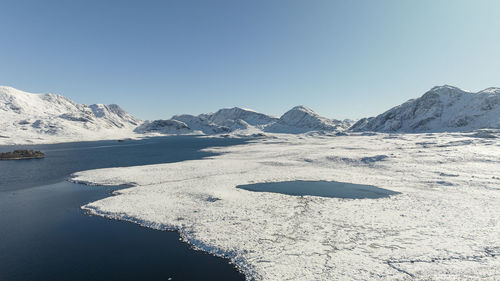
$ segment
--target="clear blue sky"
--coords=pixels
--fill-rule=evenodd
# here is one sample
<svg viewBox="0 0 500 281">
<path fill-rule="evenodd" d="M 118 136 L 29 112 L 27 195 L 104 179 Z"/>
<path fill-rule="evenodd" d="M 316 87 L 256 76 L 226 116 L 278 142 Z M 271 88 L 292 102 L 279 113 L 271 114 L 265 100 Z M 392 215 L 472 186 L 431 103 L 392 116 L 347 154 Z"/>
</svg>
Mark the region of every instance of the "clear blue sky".
<svg viewBox="0 0 500 281">
<path fill-rule="evenodd" d="M 142 119 L 168 118 L 174 114 L 211 112 L 223 107 L 242 106 L 278 116 L 295 105 L 307 105 L 326 117 L 343 118 L 357 118 L 375 115 L 408 99 L 419 96 L 435 85 L 449 84 L 473 91 L 500 85 L 500 1 L 420 0 L 411 1 L 399 0 L 389 1 L 279 0 L 237 0 L 89 1 L 42 1 L 2 0 L 0 6 L 0 85 L 7 85 L 31 92 L 53 92 L 62 94 L 80 103 L 116 103 Z"/>
</svg>

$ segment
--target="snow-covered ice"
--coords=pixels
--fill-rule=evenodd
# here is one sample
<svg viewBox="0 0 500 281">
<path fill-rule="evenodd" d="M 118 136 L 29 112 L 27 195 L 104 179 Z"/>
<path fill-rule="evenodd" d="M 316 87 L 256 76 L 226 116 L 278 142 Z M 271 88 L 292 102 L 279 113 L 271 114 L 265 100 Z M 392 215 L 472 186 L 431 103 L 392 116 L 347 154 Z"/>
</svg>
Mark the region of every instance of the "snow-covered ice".
<svg viewBox="0 0 500 281">
<path fill-rule="evenodd" d="M 134 187 L 117 191 L 115 195 L 81 207 L 94 214 L 133 222 L 157 229 L 178 230 L 183 239 L 198 249 L 230 258 L 251 280 L 500 280 L 500 144 L 498 131 L 467 133 L 408 134 L 354 133 L 342 136 L 306 135 L 271 135 L 243 145 L 208 149 L 222 154 L 211 158 L 167 164 L 85 171 L 73 174 L 73 180 L 90 184 L 105 185 L 130 184 Z M 402 193 L 387 198 L 358 200 L 307 196 L 290 196 L 276 193 L 254 192 L 238 189 L 237 185 L 292 180 L 328 180 L 373 185 Z"/>
</svg>

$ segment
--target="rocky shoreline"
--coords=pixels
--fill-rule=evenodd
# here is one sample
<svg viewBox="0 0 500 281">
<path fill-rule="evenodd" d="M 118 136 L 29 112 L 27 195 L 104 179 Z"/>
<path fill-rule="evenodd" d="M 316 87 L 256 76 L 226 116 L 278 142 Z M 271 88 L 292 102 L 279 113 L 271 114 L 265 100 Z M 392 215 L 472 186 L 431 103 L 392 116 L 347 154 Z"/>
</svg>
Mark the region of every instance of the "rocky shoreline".
<svg viewBox="0 0 500 281">
<path fill-rule="evenodd" d="M 13 150 L 15 151 L 11 152 L 0 153 L 0 160 L 14 160 L 33 159 L 40 159 L 45 157 L 44 153 L 40 151 L 30 150 Z"/>
</svg>

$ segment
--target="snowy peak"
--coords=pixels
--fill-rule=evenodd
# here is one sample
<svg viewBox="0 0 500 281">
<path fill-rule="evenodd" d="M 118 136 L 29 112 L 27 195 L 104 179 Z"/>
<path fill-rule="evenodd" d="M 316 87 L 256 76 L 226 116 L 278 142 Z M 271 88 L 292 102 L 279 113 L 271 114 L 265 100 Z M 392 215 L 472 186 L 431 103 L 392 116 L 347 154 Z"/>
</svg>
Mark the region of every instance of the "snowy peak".
<svg viewBox="0 0 500 281">
<path fill-rule="evenodd" d="M 180 121 L 174 120 L 170 120 L 164 120 L 146 121 L 137 127 L 134 131 L 137 133 L 151 133 L 156 132 L 154 133 L 169 134 L 183 134 L 188 133 L 192 130 L 184 123 Z"/>
<path fill-rule="evenodd" d="M 77 103 L 61 95 L 55 94 L 35 94 L 21 91 L 11 87 L 0 86 L 0 134 L 6 139 L 17 140 L 12 142 L 22 143 L 32 139 L 54 139 L 58 137 L 68 139 L 82 136 L 78 139 L 95 139 L 105 131 L 109 133 L 108 137 L 113 133 L 120 134 L 119 129 L 125 129 L 130 132 L 141 122 L 116 105 L 108 105 L 96 104 L 89 106 Z"/>
<path fill-rule="evenodd" d="M 268 127 L 268 131 L 283 132 L 295 132 L 318 131 L 339 131 L 343 130 L 348 126 L 343 122 L 338 120 L 330 119 L 321 116 L 308 107 L 302 106 L 296 106 L 281 116 L 278 122 L 269 128 Z"/>
<path fill-rule="evenodd" d="M 309 108 L 302 106 L 296 106 L 278 118 L 251 110 L 237 107 L 221 109 L 214 113 L 202 114 L 197 116 L 191 115 L 178 115 L 174 116 L 169 120 L 181 122 L 187 126 L 180 128 L 176 122 L 156 122 L 166 120 L 160 120 L 148 122 L 141 126 L 135 131 L 146 132 L 159 132 L 177 134 L 185 133 L 188 130 L 193 133 L 214 134 L 225 134 L 235 132 L 239 134 L 253 134 L 262 132 L 279 133 L 303 133 L 313 131 L 341 131 L 348 127 L 347 123 L 322 117 Z"/>
<path fill-rule="evenodd" d="M 300 126 L 304 125 L 304 119 L 316 120 L 318 121 L 321 119 L 325 120 L 326 118 L 321 117 L 315 112 L 311 109 L 304 106 L 295 106 L 290 110 L 285 113 L 280 117 L 280 121 L 288 125 Z"/>
<path fill-rule="evenodd" d="M 277 121 L 277 118 L 266 115 L 255 111 L 250 109 L 245 109 L 237 107 L 232 108 L 227 108 L 221 109 L 214 113 L 206 116 L 209 120 L 216 124 L 221 124 L 228 120 L 234 120 L 232 121 L 242 120 L 250 125 L 256 126 L 257 125 L 264 125 L 273 122 Z"/>
<path fill-rule="evenodd" d="M 144 133 L 151 132 L 157 132 L 169 134 L 199 133 L 208 135 L 219 134 L 225 134 L 236 131 L 249 130 L 259 130 L 269 123 L 274 122 L 278 119 L 252 110 L 235 107 L 221 109 L 214 113 L 202 114 L 197 116 L 186 114 L 173 116 L 170 120 L 158 120 L 145 123 L 135 131 Z M 186 126 L 179 126 L 178 121 Z"/>
<path fill-rule="evenodd" d="M 96 118 L 100 118 L 107 121 L 108 123 L 120 128 L 125 126 L 124 124 L 138 125 L 140 122 L 140 120 L 134 117 L 124 110 L 119 106 L 115 104 L 106 105 L 100 104 L 93 104 L 89 106 L 93 113 Z"/>
<path fill-rule="evenodd" d="M 0 110 L 8 112 L 12 112 L 20 114 L 24 113 L 31 114 L 39 114 L 48 113 L 55 114 L 68 111 L 79 110 L 79 106 L 70 100 L 60 95 L 54 94 L 33 94 L 21 91 L 11 87 L 1 86 L 0 89 Z"/>
<path fill-rule="evenodd" d="M 183 115 L 178 115 L 174 116 L 171 120 L 175 120 L 180 121 L 186 124 L 189 129 L 206 134 L 214 134 L 227 133 L 231 131 L 230 129 L 220 124 L 213 123 L 210 119 L 210 115 L 203 114 L 196 116 L 185 114 Z"/>
<path fill-rule="evenodd" d="M 477 93 L 480 94 L 484 94 L 489 95 L 489 94 L 493 95 L 497 95 L 500 94 L 500 88 L 496 87 L 492 87 L 485 89 Z"/>
<path fill-rule="evenodd" d="M 92 122 L 100 119 L 104 121 L 108 121 L 109 125 L 123 128 L 126 124 L 131 125 L 136 125 L 141 121 L 132 116 L 115 104 L 108 105 L 98 104 L 94 104 L 89 106 L 76 103 L 69 99 L 59 94 L 34 94 L 21 91 L 11 87 L 0 86 L 0 109 L 6 112 L 14 113 L 22 115 L 25 114 L 32 118 L 37 117 L 60 116 L 68 120 L 72 116 L 82 117 L 82 121 L 88 121 Z M 79 121 L 77 117 L 73 121 Z"/>
<path fill-rule="evenodd" d="M 469 91 L 466 91 L 457 87 L 450 85 L 444 85 L 440 86 L 435 86 L 432 88 L 427 92 L 426 93 L 432 92 L 440 94 L 447 94 L 459 92 L 469 93 Z"/>
<path fill-rule="evenodd" d="M 302 112 L 306 114 L 319 116 L 316 112 L 311 109 L 307 107 L 302 105 L 297 105 L 299 106 L 296 106 L 291 109 L 284 114 L 285 116 L 287 113 L 294 112 Z"/>
<path fill-rule="evenodd" d="M 469 131 L 484 128 L 500 128 L 500 88 L 489 88 L 476 93 L 465 91 L 456 87 L 446 85 L 434 87 L 419 98 L 410 100 L 383 113 L 375 117 L 362 119 L 352 126 L 350 130 L 359 131 L 406 132 L 433 132 L 456 131 Z"/>
</svg>

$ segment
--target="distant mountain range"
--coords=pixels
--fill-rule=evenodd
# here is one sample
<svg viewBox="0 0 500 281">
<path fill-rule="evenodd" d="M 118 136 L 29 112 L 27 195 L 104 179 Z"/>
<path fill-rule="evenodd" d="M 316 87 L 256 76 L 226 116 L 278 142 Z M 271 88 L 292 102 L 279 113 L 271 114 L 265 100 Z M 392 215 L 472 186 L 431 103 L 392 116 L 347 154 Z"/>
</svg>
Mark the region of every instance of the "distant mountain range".
<svg viewBox="0 0 500 281">
<path fill-rule="evenodd" d="M 206 114 L 202 114 L 197 116 L 189 115 L 177 115 L 168 120 L 146 121 L 135 130 L 139 133 L 157 132 L 168 134 L 179 134 L 193 132 L 200 132 L 206 134 L 225 134 L 233 132 L 248 133 L 264 132 L 277 133 L 302 133 L 312 131 L 343 131 L 349 127 L 349 123 L 342 121 L 324 118 L 319 115 L 310 109 L 303 106 L 297 106 L 288 111 L 279 118 L 259 113 L 249 109 L 238 108 L 222 109 L 214 113 Z"/>
<path fill-rule="evenodd" d="M 500 129 L 500 88 L 489 88 L 476 93 L 465 91 L 455 87 L 446 85 L 433 88 L 419 98 L 410 100 L 375 117 L 365 118 L 358 121 L 329 119 L 321 116 L 305 106 L 296 106 L 278 118 L 248 109 L 238 108 L 221 109 L 214 113 L 195 115 L 177 115 L 168 120 L 141 121 L 114 104 L 108 105 L 98 104 L 88 105 L 78 104 L 60 95 L 54 94 L 32 94 L 9 87 L 0 86 L 0 143 L 7 144 L 37 142 L 56 142 L 82 140 L 113 139 L 133 136 L 139 134 L 225 134 L 286 133 L 297 134 L 315 131 L 331 132 L 354 131 L 396 132 L 407 133 L 457 131 L 468 131 L 484 128 Z"/>
</svg>

